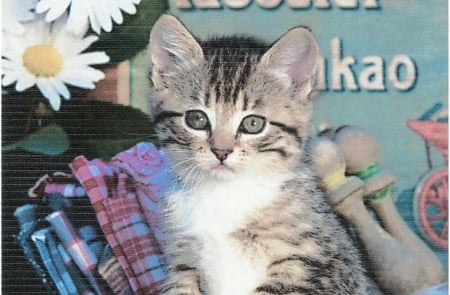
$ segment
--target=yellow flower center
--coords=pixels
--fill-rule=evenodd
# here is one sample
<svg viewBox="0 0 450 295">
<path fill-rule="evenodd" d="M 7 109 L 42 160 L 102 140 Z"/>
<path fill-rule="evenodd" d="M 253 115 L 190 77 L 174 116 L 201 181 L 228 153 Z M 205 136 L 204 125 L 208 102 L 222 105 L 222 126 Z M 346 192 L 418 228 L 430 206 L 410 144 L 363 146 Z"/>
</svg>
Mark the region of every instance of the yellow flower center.
<svg viewBox="0 0 450 295">
<path fill-rule="evenodd" d="M 49 77 L 55 76 L 57 74 L 62 70 L 63 61 L 60 55 L 56 49 L 48 45 L 36 45 L 31 47 L 27 48 L 22 57 L 24 66 L 28 71 L 36 76 Z"/>
</svg>

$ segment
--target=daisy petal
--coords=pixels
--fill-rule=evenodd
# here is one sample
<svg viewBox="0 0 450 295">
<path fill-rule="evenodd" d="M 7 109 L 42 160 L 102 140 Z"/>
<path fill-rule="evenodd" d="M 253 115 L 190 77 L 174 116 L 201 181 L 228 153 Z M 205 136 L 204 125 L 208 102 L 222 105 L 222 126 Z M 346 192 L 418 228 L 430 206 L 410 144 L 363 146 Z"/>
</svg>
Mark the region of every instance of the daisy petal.
<svg viewBox="0 0 450 295">
<path fill-rule="evenodd" d="M 42 13 L 48 10 L 53 6 L 51 5 L 56 5 L 58 2 L 57 1 L 49 0 L 40 0 L 38 4 L 36 6 L 36 12 L 38 13 Z M 62 3 L 62 1 L 59 2 L 60 3 Z"/>
<path fill-rule="evenodd" d="M 60 34 L 54 41 L 54 47 L 60 51 L 63 57 L 71 57 L 78 54 L 86 49 L 93 43 L 98 40 L 97 36 L 92 35 L 80 40 L 77 36 L 70 33 Z"/>
<path fill-rule="evenodd" d="M 25 29 L 21 23 L 12 21 L 8 18 L 3 16 L 2 21 L 2 27 L 7 31 L 20 35 L 24 34 L 25 30 Z"/>
<path fill-rule="evenodd" d="M 95 14 L 96 18 L 101 26 L 104 31 L 109 32 L 112 30 L 112 23 L 109 11 L 108 4 L 109 3 L 104 3 L 106 2 L 102 0 L 98 0 L 92 2 L 94 14 Z"/>
<path fill-rule="evenodd" d="M 86 65 L 91 65 L 107 63 L 109 61 L 109 57 L 103 52 L 88 52 L 90 53 L 85 53 L 78 55 L 69 61 L 67 62 L 67 66 L 75 65 L 81 65 L 79 64 Z"/>
<path fill-rule="evenodd" d="M 58 93 L 47 79 L 38 78 L 36 82 L 37 87 L 38 87 L 41 92 L 48 100 L 52 108 L 56 111 L 60 110 L 61 99 Z"/>
<path fill-rule="evenodd" d="M 35 1 L 30 0 L 26 1 L 10 0 L 3 0 L 1 4 L 2 14 L 2 29 L 5 31 L 23 35 L 25 32 L 25 28 L 21 22 L 25 22 L 34 19 L 35 15 L 32 11 L 36 5 Z"/>
<path fill-rule="evenodd" d="M 111 32 L 114 23 L 119 24 L 123 24 L 123 18 L 122 11 L 129 14 L 135 14 L 137 10 L 135 6 L 139 4 L 142 0 L 57 0 L 41 0 L 37 5 L 36 12 L 41 13 L 46 12 L 46 20 L 50 22 L 54 20 L 65 12 L 69 12 L 69 19 L 67 23 L 67 29 L 71 32 L 80 35 L 88 22 L 89 22 L 93 31 L 99 34 L 102 29 L 107 32 Z M 39 1 L 37 0 L 26 0 L 29 1 Z M 13 0 L 3 0 L 6 1 L 15 1 Z"/>
<path fill-rule="evenodd" d="M 60 95 L 62 95 L 65 100 L 71 99 L 70 98 L 70 93 L 67 87 L 58 79 L 51 79 L 49 80 L 51 84 L 57 91 Z"/>
<path fill-rule="evenodd" d="M 65 28 L 68 17 L 68 14 L 64 12 L 58 21 L 53 22 L 51 28 L 52 36 L 56 37 L 60 36 L 64 36 L 66 32 L 65 33 Z"/>
<path fill-rule="evenodd" d="M 135 14 L 136 12 L 136 7 L 128 0 L 117 0 L 118 5 L 120 8 L 122 10 L 129 14 Z"/>
<path fill-rule="evenodd" d="M 100 24 L 97 19 L 95 14 L 94 13 L 92 9 L 89 14 L 89 23 L 90 21 L 91 28 L 95 33 L 100 34 L 101 30 L 101 28 Z"/>
<path fill-rule="evenodd" d="M 21 92 L 31 87 L 35 84 L 36 80 L 35 76 L 33 76 L 27 73 L 23 73 L 17 81 L 17 83 L 15 87 L 16 91 L 17 91 Z"/>
<path fill-rule="evenodd" d="M 81 40 L 81 42 L 78 42 L 80 46 L 78 47 L 77 48 L 75 52 L 78 54 L 86 49 L 100 38 L 96 37 L 98 36 L 90 35 Z"/>
<path fill-rule="evenodd" d="M 33 11 L 35 8 L 38 1 L 39 0 L 22 0 L 20 4 L 20 6 L 24 9 L 18 9 L 17 12 L 17 17 L 19 21 L 25 22 L 33 20 L 35 16 L 35 14 Z"/>
<path fill-rule="evenodd" d="M 77 35 L 84 35 L 87 29 L 88 17 L 91 12 L 92 8 L 90 1 L 82 0 L 72 0 L 72 3 L 68 21 L 67 22 L 67 30 L 76 34 Z"/>
<path fill-rule="evenodd" d="M 87 89 L 91 89 L 95 88 L 94 82 L 98 82 L 100 80 L 104 78 L 104 73 L 98 70 L 91 68 L 87 68 L 85 69 L 74 69 L 69 72 L 65 73 L 61 73 L 60 76 L 61 80 L 68 84 L 81 88 Z"/>
<path fill-rule="evenodd" d="M 4 86 L 8 86 L 14 83 L 18 79 L 17 75 L 13 72 L 9 72 L 9 73 L 3 75 L 2 78 L 2 85 Z"/>
<path fill-rule="evenodd" d="M 122 24 L 123 22 L 123 18 L 120 8 L 116 6 L 111 6 L 110 9 L 111 9 L 110 14 L 113 20 L 116 24 Z"/>
<path fill-rule="evenodd" d="M 71 2 L 71 0 L 42 0 L 37 4 L 36 8 L 36 12 L 39 13 L 47 12 L 45 18 L 47 22 L 49 22 L 53 21 L 63 14 L 67 9 L 69 6 Z"/>
<path fill-rule="evenodd" d="M 47 22 L 51 22 L 55 20 L 59 17 L 66 11 L 67 7 L 59 6 L 58 5 L 58 9 L 52 9 L 47 12 L 45 19 Z"/>
<path fill-rule="evenodd" d="M 16 60 L 21 59 L 22 56 L 24 51 L 24 43 L 26 43 L 25 39 L 27 36 L 27 34 L 23 35 L 23 39 L 15 38 L 15 36 L 7 32 L 3 32 L 3 40 L 8 40 L 8 42 L 2 42 L 2 56 L 10 60 Z"/>
<path fill-rule="evenodd" d="M 15 70 L 16 66 L 14 62 L 8 59 L 2 58 L 2 67 L 3 73 L 1 74 L 5 74 L 13 70 Z"/>
</svg>

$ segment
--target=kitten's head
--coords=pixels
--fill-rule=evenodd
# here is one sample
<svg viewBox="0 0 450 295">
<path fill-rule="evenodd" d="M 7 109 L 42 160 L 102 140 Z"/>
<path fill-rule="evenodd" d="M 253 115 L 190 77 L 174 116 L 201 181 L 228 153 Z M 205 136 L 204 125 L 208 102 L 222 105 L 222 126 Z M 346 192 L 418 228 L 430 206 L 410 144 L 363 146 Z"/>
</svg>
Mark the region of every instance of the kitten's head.
<svg viewBox="0 0 450 295">
<path fill-rule="evenodd" d="M 154 90 L 151 99 L 151 110 L 162 147 L 166 149 L 179 176 L 186 181 L 202 177 L 211 177 L 225 180 L 244 174 L 269 176 L 274 174 L 287 173 L 294 170 L 303 154 L 305 141 L 308 135 L 312 109 L 310 97 L 318 55 L 318 45 L 309 30 L 301 27 L 291 29 L 271 46 L 248 38 L 233 38 L 216 39 L 199 43 L 175 17 L 164 15 L 155 24 L 150 36 L 150 53 L 153 64 L 152 75 Z"/>
</svg>

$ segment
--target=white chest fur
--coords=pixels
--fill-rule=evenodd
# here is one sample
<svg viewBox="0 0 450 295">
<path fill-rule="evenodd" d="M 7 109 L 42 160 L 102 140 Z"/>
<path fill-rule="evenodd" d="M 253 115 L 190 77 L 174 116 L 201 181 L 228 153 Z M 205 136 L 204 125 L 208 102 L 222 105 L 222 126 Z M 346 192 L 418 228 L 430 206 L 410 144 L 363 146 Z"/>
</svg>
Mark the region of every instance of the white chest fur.
<svg viewBox="0 0 450 295">
<path fill-rule="evenodd" d="M 182 232 L 196 237 L 202 244 L 200 264 L 206 276 L 208 294 L 215 295 L 243 295 L 250 294 L 262 280 L 267 262 L 264 257 L 252 258 L 245 254 L 238 242 L 230 237 L 230 233 L 244 225 L 248 217 L 252 214 L 257 214 L 258 210 L 270 204 L 276 197 L 280 186 L 287 177 L 283 175 L 269 180 L 255 177 L 242 177 L 236 180 L 225 182 L 209 182 L 188 193 L 178 193 L 172 197 L 176 216 Z"/>
</svg>

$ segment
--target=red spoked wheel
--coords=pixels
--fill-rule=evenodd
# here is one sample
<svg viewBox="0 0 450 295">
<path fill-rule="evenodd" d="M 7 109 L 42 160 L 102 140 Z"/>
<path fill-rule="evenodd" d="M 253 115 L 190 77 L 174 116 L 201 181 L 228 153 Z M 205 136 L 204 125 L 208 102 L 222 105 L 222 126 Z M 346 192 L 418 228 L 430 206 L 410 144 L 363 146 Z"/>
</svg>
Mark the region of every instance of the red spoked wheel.
<svg viewBox="0 0 450 295">
<path fill-rule="evenodd" d="M 433 244 L 444 249 L 448 249 L 448 167 L 434 169 L 426 174 L 417 186 L 415 192 L 414 204 L 415 212 L 415 220 L 422 234 Z"/>
</svg>

